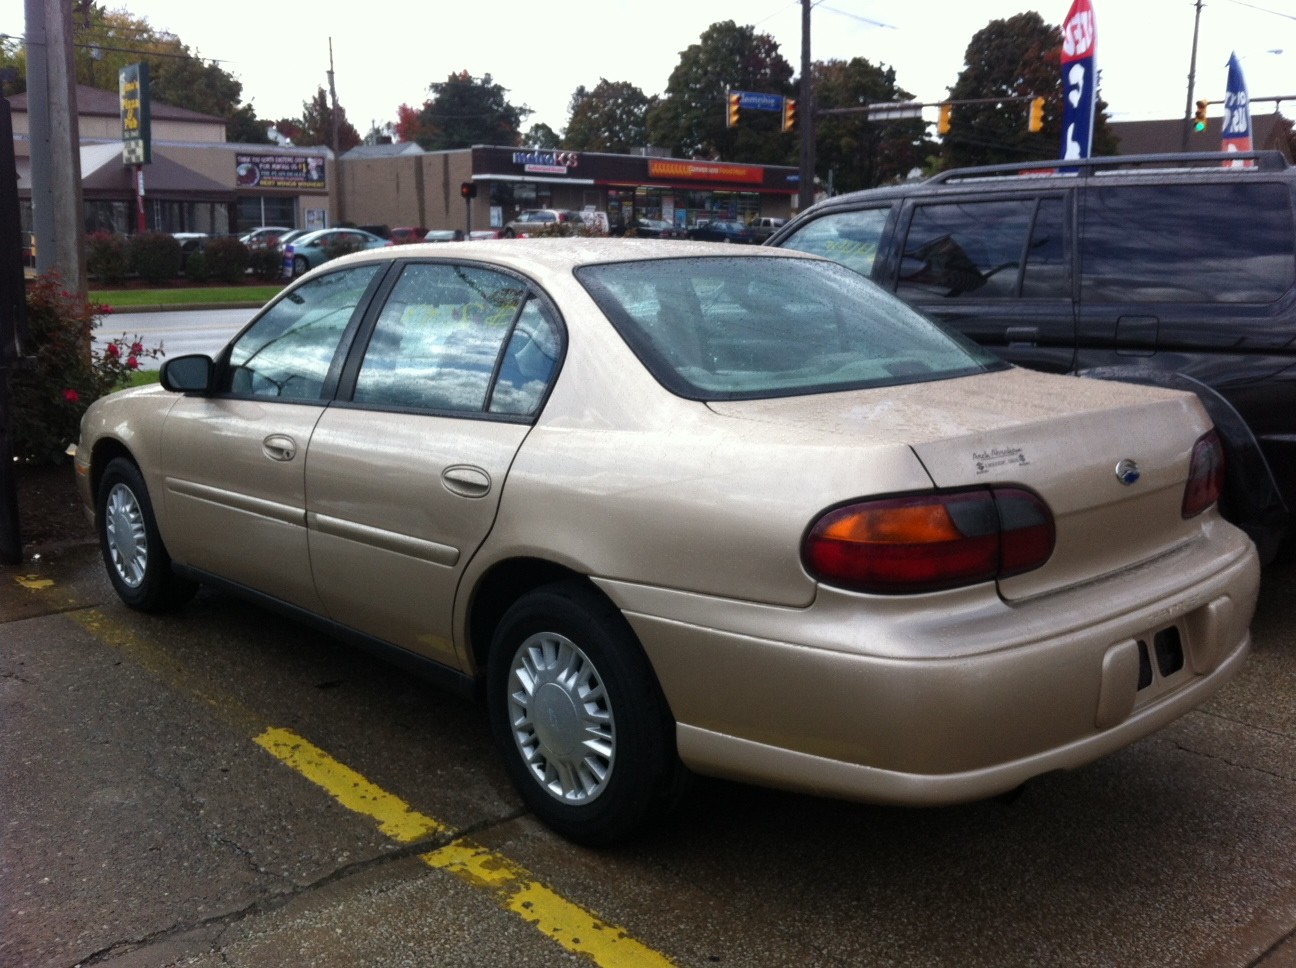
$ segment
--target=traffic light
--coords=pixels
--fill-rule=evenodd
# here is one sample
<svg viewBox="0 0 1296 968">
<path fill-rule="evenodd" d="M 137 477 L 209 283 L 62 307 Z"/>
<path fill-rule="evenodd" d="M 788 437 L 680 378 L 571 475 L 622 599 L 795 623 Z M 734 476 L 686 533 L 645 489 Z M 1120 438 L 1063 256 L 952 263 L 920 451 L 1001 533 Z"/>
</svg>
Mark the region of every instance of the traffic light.
<svg viewBox="0 0 1296 968">
<path fill-rule="evenodd" d="M 461 183 L 461 196 L 465 199 L 471 199 L 477 197 L 477 187 L 474 181 L 465 181 Z"/>
<path fill-rule="evenodd" d="M 1043 126 L 1044 97 L 1036 97 L 1031 100 L 1028 122 L 1028 131 L 1033 133 L 1040 132 Z"/>
<path fill-rule="evenodd" d="M 791 132 L 795 130 L 797 125 L 797 103 L 795 99 L 784 97 L 783 104 L 782 132 Z"/>
<path fill-rule="evenodd" d="M 742 97 L 741 93 L 736 92 L 732 92 L 728 94 L 727 111 L 727 127 L 731 128 L 737 126 L 741 119 L 741 101 Z"/>
<path fill-rule="evenodd" d="M 952 105 L 949 103 L 943 103 L 939 105 L 939 114 L 937 126 L 938 134 L 945 135 L 949 133 L 950 129 L 952 110 Z"/>
<path fill-rule="evenodd" d="M 1209 101 L 1205 100 L 1198 100 L 1196 103 L 1196 112 L 1194 122 L 1194 130 L 1199 132 L 1204 131 L 1207 125 L 1207 118 L 1206 114 Z"/>
</svg>

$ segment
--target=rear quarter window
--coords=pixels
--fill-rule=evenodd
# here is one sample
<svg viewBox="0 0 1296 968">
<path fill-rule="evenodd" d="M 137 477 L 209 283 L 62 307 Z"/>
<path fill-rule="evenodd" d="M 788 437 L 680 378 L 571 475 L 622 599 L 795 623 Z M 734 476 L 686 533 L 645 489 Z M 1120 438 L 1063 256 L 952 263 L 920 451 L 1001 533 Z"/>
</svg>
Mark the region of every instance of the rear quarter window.
<svg viewBox="0 0 1296 968">
<path fill-rule="evenodd" d="M 808 223 L 780 243 L 780 247 L 788 248 L 813 254 L 832 260 L 867 277 L 872 273 L 887 220 L 890 214 L 890 208 L 876 208 L 828 214 Z"/>
<path fill-rule="evenodd" d="M 1187 302 L 1270 303 L 1285 294 L 1296 280 L 1296 250 L 1290 189 L 1279 183 L 1239 182 L 1224 184 L 1091 187 L 1086 194 L 1081 252 L 1081 300 L 1093 302 Z"/>
</svg>

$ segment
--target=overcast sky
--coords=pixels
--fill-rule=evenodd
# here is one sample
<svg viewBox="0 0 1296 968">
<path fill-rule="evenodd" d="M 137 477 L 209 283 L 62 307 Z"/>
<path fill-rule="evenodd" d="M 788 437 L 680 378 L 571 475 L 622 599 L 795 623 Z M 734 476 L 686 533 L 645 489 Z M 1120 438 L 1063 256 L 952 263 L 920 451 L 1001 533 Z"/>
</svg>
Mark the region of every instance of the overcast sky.
<svg viewBox="0 0 1296 968">
<path fill-rule="evenodd" d="M 489 75 L 507 89 L 510 102 L 534 110 L 522 128 L 541 121 L 560 132 L 566 126 L 568 101 L 579 84 L 592 88 L 602 79 L 631 82 L 649 95 L 662 93 L 682 50 L 695 43 L 710 24 L 729 19 L 773 36 L 799 75 L 801 14 L 799 0 L 477 0 L 470 2 L 367 0 L 357 3 L 286 3 L 275 0 L 127 0 L 109 3 L 176 35 L 202 58 L 216 60 L 243 83 L 243 96 L 263 119 L 300 115 L 303 105 L 327 79 L 330 37 L 339 101 L 359 133 L 395 120 L 399 104 L 422 105 L 430 84 L 465 69 L 475 76 Z M 970 37 L 989 22 L 1035 8 L 1047 22 L 1061 25 L 1071 0 L 1042 5 L 1016 0 L 818 0 L 812 15 L 812 59 L 864 58 L 896 69 L 898 83 L 922 101 L 940 101 L 957 79 Z M 1101 90 L 1115 121 L 1184 116 L 1194 19 L 1194 0 L 1092 0 L 1096 12 Z M 1239 53 L 1251 97 L 1296 95 L 1296 0 L 1207 0 L 1202 9 L 1195 98 L 1222 99 L 1230 50 Z M 18 36 L 23 30 L 24 0 L 0 0 L 0 32 Z M 1272 104 L 1255 104 L 1252 113 L 1269 113 Z M 1284 114 L 1296 117 L 1296 103 L 1287 102 Z"/>
</svg>

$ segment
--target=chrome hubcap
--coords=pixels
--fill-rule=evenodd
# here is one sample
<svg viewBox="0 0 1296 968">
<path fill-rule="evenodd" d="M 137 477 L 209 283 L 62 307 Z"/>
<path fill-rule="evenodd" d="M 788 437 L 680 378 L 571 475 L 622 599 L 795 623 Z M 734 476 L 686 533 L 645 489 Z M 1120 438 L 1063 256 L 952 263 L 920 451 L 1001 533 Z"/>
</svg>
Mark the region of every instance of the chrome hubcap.
<svg viewBox="0 0 1296 968">
<path fill-rule="evenodd" d="M 142 510 L 133 492 L 123 484 L 117 484 L 110 491 L 105 508 L 105 533 L 107 549 L 117 574 L 124 584 L 133 589 L 139 587 L 144 578 L 148 560 L 148 548 Z"/>
<path fill-rule="evenodd" d="M 530 773 L 552 797 L 567 804 L 584 804 L 596 799 L 606 788 L 615 762 L 615 729 L 612 711 L 601 677 L 586 655 L 566 637 L 553 633 L 538 633 L 525 640 L 515 654 L 508 680 L 510 721 L 515 742 Z"/>
</svg>

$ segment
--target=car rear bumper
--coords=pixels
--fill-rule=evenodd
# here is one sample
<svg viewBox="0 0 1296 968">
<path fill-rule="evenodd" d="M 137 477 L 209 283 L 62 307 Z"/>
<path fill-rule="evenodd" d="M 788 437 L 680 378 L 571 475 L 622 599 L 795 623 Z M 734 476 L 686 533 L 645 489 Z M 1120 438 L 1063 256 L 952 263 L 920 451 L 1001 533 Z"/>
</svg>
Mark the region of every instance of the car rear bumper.
<svg viewBox="0 0 1296 968">
<path fill-rule="evenodd" d="M 1024 603 L 1005 604 L 986 587 L 928 596 L 890 600 L 823 589 L 813 606 L 799 610 L 730 602 L 618 583 L 600 583 L 623 609 L 652 661 L 676 719 L 679 754 L 697 772 L 851 799 L 924 806 L 976 799 L 1013 789 L 1032 776 L 1085 764 L 1154 732 L 1206 700 L 1238 670 L 1250 648 L 1249 626 L 1258 590 L 1259 568 L 1254 549 L 1241 533 L 1220 522 L 1212 536 L 1120 574 Z"/>
</svg>

